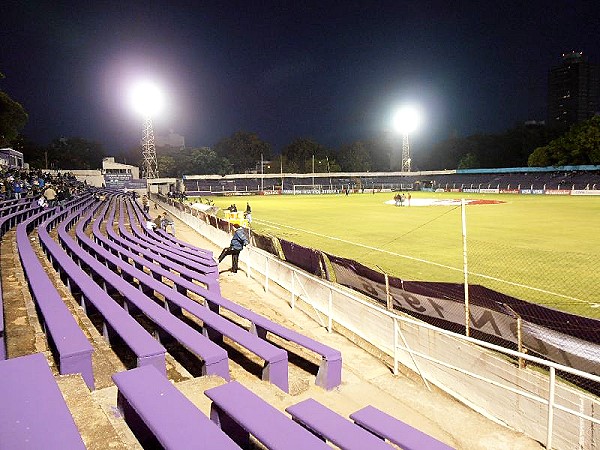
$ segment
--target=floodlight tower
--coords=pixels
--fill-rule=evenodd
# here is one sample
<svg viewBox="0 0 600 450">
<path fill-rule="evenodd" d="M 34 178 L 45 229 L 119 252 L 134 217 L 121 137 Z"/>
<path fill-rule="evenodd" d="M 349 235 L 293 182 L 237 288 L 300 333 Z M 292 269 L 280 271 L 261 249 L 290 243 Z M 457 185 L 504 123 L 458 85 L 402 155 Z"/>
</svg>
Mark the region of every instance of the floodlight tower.
<svg viewBox="0 0 600 450">
<path fill-rule="evenodd" d="M 143 128 L 142 147 L 142 154 L 143 158 L 142 167 L 142 178 L 147 179 L 151 179 L 158 178 L 158 169 L 156 152 L 152 118 L 148 115 L 145 119 Z"/>
<path fill-rule="evenodd" d="M 160 110 L 163 100 L 160 90 L 153 84 L 145 82 L 136 86 L 132 92 L 131 99 L 134 107 L 144 118 L 144 122 L 142 140 L 142 154 L 143 158 L 142 167 L 142 178 L 149 179 L 159 178 L 158 169 L 152 116 Z"/>
<path fill-rule="evenodd" d="M 406 106 L 398 110 L 394 117 L 394 126 L 396 130 L 401 133 L 403 137 L 402 144 L 402 159 L 401 172 L 411 172 L 411 163 L 409 139 L 409 133 L 413 132 L 419 126 L 419 115 L 416 109 Z"/>
</svg>

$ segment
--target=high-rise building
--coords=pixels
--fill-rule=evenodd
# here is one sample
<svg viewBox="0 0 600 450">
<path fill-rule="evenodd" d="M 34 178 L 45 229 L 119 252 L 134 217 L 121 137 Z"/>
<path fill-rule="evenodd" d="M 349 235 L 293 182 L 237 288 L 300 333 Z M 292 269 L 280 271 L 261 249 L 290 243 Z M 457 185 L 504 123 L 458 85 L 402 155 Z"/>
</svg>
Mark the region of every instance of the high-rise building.
<svg viewBox="0 0 600 450">
<path fill-rule="evenodd" d="M 594 115 L 600 113 L 600 66 L 588 62 L 582 52 L 573 52 L 562 55 L 560 65 L 551 69 L 549 73 L 548 88 L 548 125 L 550 126 L 566 128 L 590 118 Z"/>
</svg>

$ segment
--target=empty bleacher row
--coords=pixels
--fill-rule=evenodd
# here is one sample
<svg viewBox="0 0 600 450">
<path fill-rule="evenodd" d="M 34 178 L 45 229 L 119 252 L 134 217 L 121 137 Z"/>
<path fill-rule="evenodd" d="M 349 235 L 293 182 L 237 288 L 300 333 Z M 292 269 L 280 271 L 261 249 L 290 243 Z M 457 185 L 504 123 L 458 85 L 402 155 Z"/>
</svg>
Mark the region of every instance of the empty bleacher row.
<svg viewBox="0 0 600 450">
<path fill-rule="evenodd" d="M 44 268 L 32 244 L 36 241 L 56 272 L 86 313 L 97 318 L 93 322 L 107 342 L 124 345 L 132 357 L 127 371 L 113 374 L 113 379 L 119 390 L 118 406 L 134 434 L 144 447 L 184 448 L 200 439 L 215 443 L 210 448 L 245 448 L 250 434 L 269 448 L 290 448 L 291 436 L 298 436 L 298 442 L 315 443 L 310 448 L 324 447 L 323 436 L 335 444 L 340 437 L 336 435 L 337 424 L 328 425 L 332 412 L 320 411 L 325 430 L 307 425 L 300 416 L 281 412 L 236 382 L 226 383 L 205 393 L 213 402 L 212 422 L 175 388 L 166 377 L 164 341 L 175 341 L 196 357 L 203 374 L 216 374 L 226 381 L 230 379 L 227 346 L 222 346 L 224 336 L 262 361 L 262 378 L 288 392 L 288 357 L 285 349 L 270 342 L 269 336 L 275 336 L 309 352 L 321 360 L 315 383 L 326 389 L 333 389 L 341 384 L 342 359 L 339 351 L 261 316 L 221 295 L 216 265 L 211 252 L 193 247 L 168 235 L 147 231 L 143 225 L 145 218 L 138 205 L 127 196 L 109 195 L 101 203 L 93 195 L 80 195 L 60 208 L 42 209 L 32 202 L 3 216 L 0 220 L 2 235 L 15 227 L 18 255 L 55 362 L 61 374 L 80 373 L 90 390 L 95 388 L 92 357 L 94 349 L 76 322 Z M 6 354 L 4 329 L 0 329 L 2 350 L 0 362 L 0 394 L 4 412 L 0 419 L 0 443 L 17 448 L 84 448 L 80 435 L 59 390 L 47 360 L 40 353 L 13 358 Z M 340 416 L 338 420 L 346 421 L 353 443 L 341 448 L 365 448 L 363 443 L 374 441 L 374 435 Z M 250 327 L 221 316 L 224 309 Z M 140 315 L 145 316 L 144 324 L 137 322 Z M 14 205 L 0 203 L 0 209 Z M 280 424 L 283 428 L 274 427 L 271 421 Z M 46 400 L 40 410 L 40 398 Z M 185 318 L 194 317 L 194 324 Z"/>
</svg>

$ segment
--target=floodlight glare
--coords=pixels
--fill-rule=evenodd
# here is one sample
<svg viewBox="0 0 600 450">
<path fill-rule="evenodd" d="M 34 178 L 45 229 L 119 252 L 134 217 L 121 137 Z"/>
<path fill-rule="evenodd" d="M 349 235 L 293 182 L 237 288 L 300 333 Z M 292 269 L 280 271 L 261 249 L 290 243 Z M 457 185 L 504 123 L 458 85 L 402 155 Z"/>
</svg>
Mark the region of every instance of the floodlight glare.
<svg viewBox="0 0 600 450">
<path fill-rule="evenodd" d="M 393 124 L 396 131 L 403 134 L 407 134 L 411 133 L 417 129 L 420 123 L 420 115 L 418 111 L 414 108 L 409 106 L 405 106 L 398 110 L 395 114 L 393 118 Z"/>
<path fill-rule="evenodd" d="M 162 107 L 164 102 L 164 98 L 160 89 L 155 84 L 148 82 L 142 82 L 133 87 L 130 97 L 131 103 L 134 109 L 140 114 L 144 116 L 154 116 Z"/>
</svg>

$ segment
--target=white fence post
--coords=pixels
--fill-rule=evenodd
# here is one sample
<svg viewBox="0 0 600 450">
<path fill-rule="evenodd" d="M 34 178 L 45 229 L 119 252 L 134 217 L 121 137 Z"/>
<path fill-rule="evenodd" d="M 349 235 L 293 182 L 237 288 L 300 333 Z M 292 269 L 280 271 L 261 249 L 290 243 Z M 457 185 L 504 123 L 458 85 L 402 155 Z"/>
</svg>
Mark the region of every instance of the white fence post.
<svg viewBox="0 0 600 450">
<path fill-rule="evenodd" d="M 329 289 L 328 306 L 328 324 L 327 328 L 329 333 L 333 332 L 332 331 L 332 324 L 333 306 L 332 308 L 333 296 L 332 291 L 333 290 Z"/>
<path fill-rule="evenodd" d="M 392 317 L 393 323 L 394 333 L 393 344 L 394 348 L 393 350 L 394 362 L 393 373 L 394 375 L 398 375 L 398 322 L 396 318 L 397 317 Z"/>
<path fill-rule="evenodd" d="M 295 283 L 294 272 L 292 269 L 291 274 L 291 291 L 290 289 L 291 295 L 291 308 L 294 309 L 295 309 Z"/>
<path fill-rule="evenodd" d="M 265 258 L 265 292 L 269 292 L 269 279 L 270 281 L 269 274 L 269 258 Z"/>
<path fill-rule="evenodd" d="M 553 414 L 555 395 L 555 380 L 556 382 L 555 373 L 555 367 L 551 366 L 550 367 L 549 385 L 548 404 L 548 410 L 547 431 L 547 435 L 546 448 L 551 449 L 552 447 L 553 421 Z"/>
</svg>

